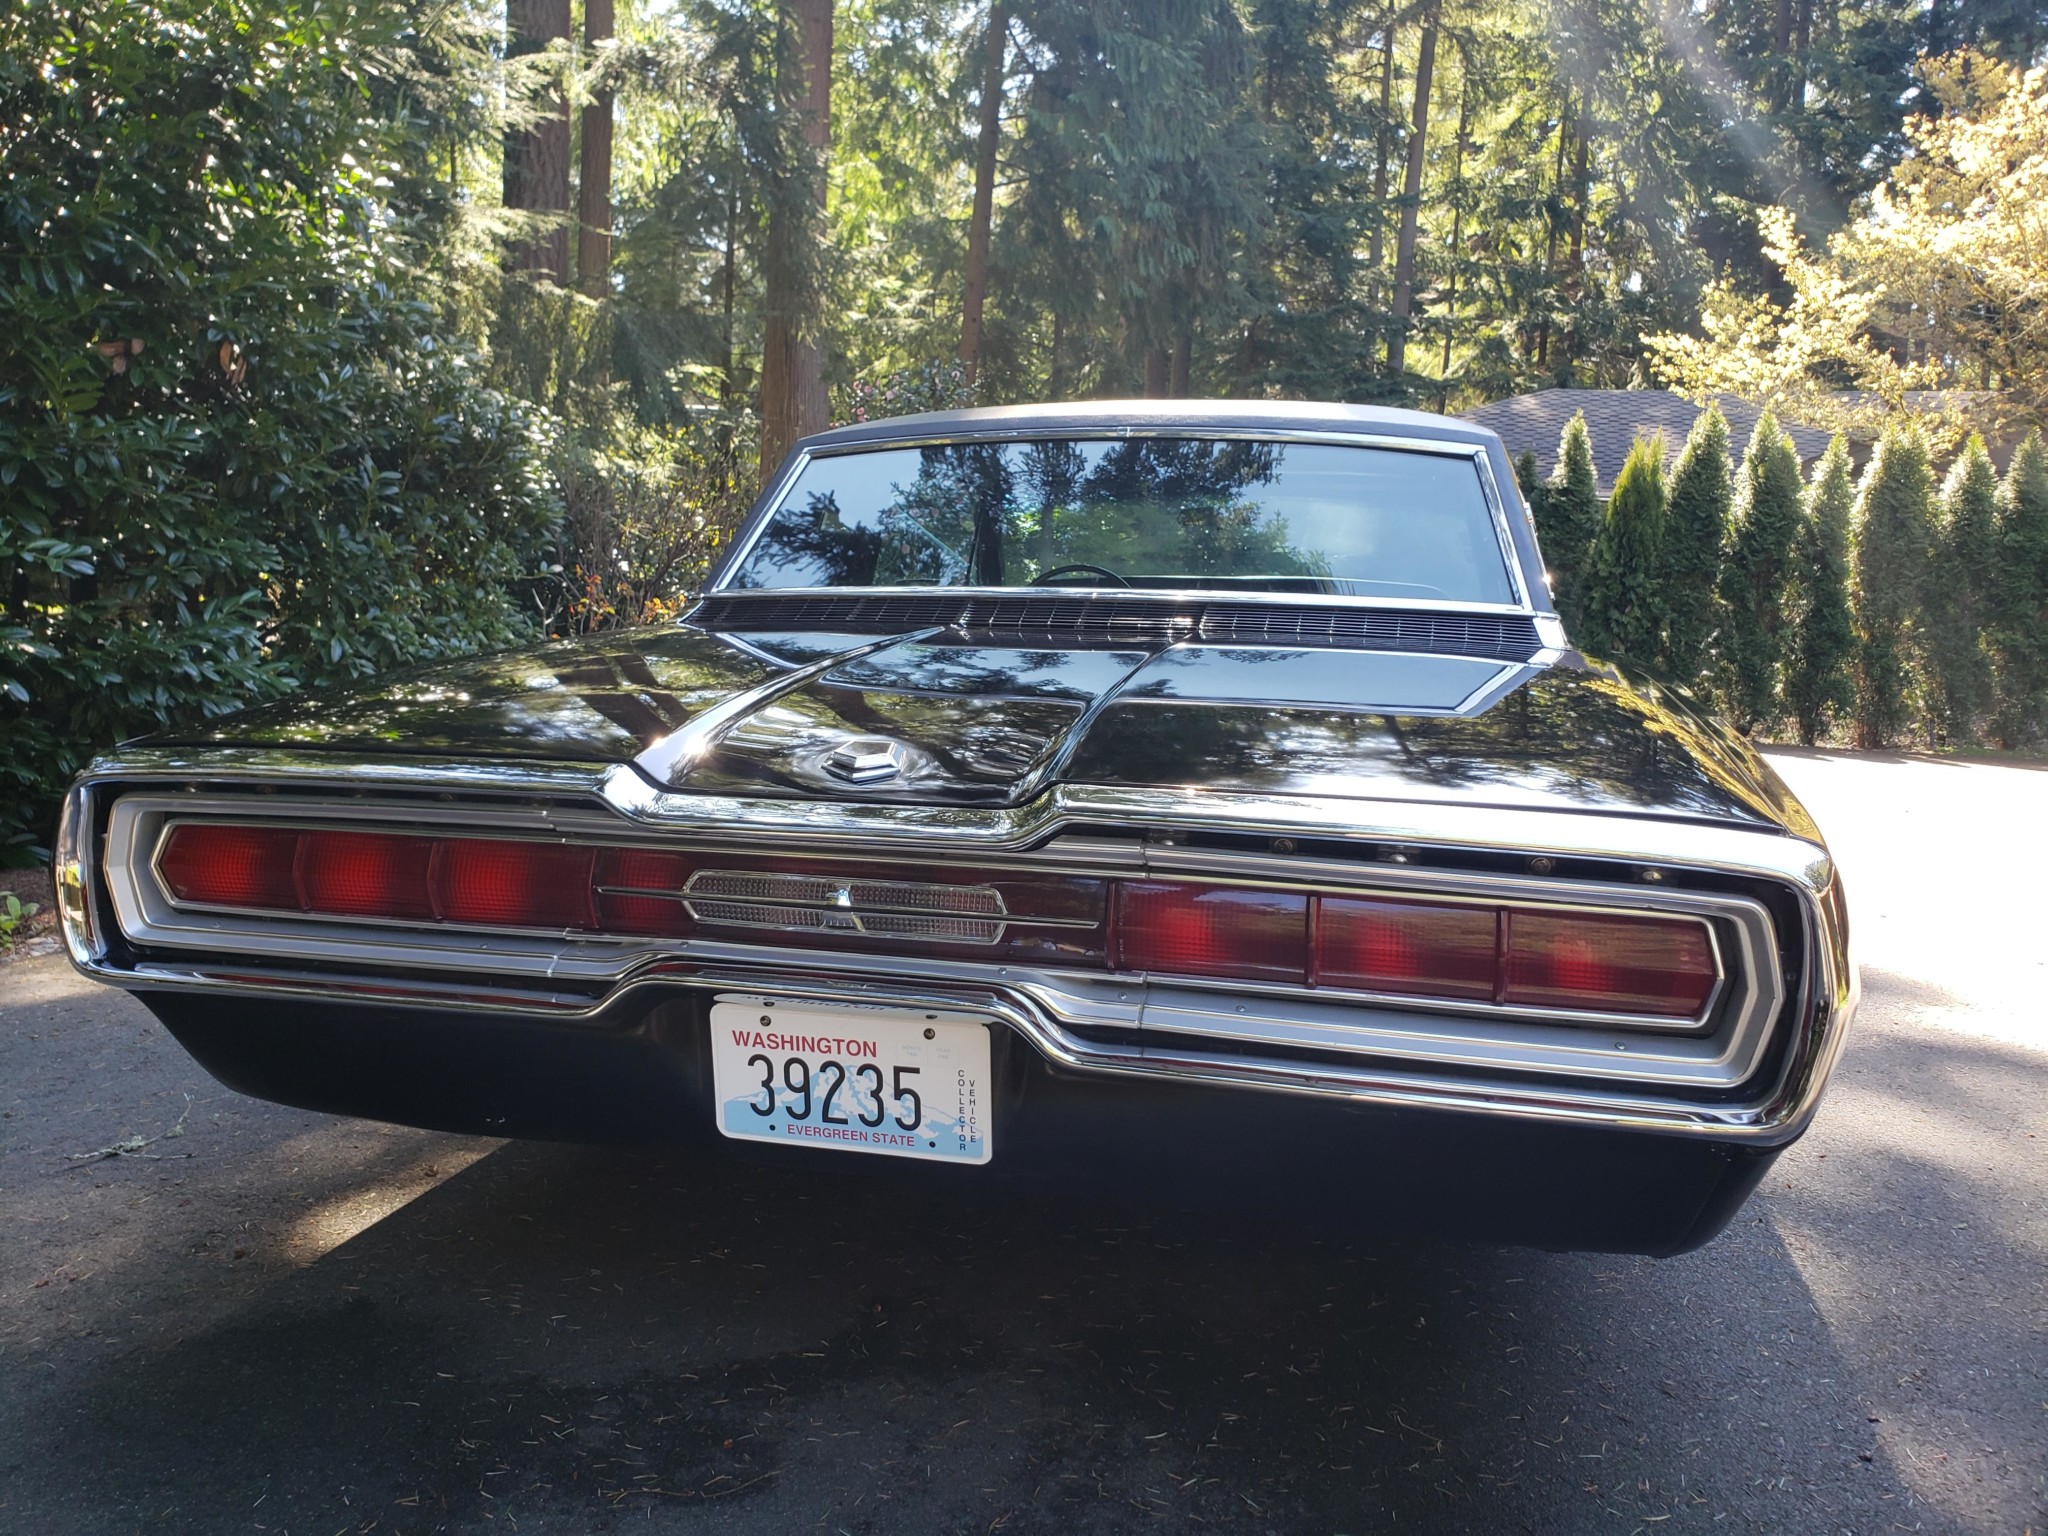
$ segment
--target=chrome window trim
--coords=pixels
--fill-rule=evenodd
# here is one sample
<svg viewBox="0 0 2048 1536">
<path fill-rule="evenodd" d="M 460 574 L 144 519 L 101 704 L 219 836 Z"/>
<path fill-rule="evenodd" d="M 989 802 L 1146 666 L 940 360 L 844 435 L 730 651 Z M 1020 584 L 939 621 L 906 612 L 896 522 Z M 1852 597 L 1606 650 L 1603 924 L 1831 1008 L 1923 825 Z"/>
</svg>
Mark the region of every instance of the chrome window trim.
<svg viewBox="0 0 2048 1536">
<path fill-rule="evenodd" d="M 1297 443 L 1428 453 L 1471 460 L 1478 476 L 1513 597 L 1505 604 L 1458 600 L 1398 599 L 1315 595 L 1320 601 L 1337 605 L 1527 615 L 1535 614 L 1529 578 L 1515 549 L 1507 505 L 1494 476 L 1486 444 L 1373 432 L 1309 429 L 1178 426 L 1106 426 L 1033 429 L 1015 423 L 895 439 L 807 448 L 796 452 L 761 501 L 750 526 L 720 566 L 706 593 L 744 596 L 758 591 L 792 595 L 857 592 L 876 595 L 942 592 L 948 594 L 1009 595 L 1040 590 L 1093 595 L 1224 598 L 1266 602 L 1295 599 L 1295 594 L 1267 592 L 1211 592 L 1206 589 L 1147 588 L 911 586 L 737 588 L 730 581 L 749 557 L 802 474 L 814 459 L 995 440 L 1086 440 L 1174 438 Z"/>
<path fill-rule="evenodd" d="M 1612 885 L 1550 882 L 1386 865 L 1222 855 L 1138 844 L 1138 872 L 1283 888 L 1405 892 L 1445 901 L 1491 901 L 1600 912 L 1652 910 L 1707 920 L 1722 976 L 1731 975 L 1718 943 L 1731 935 L 1738 946 L 1731 990 L 1693 1022 L 1407 998 L 1302 986 L 1244 986 L 1133 972 L 1075 971 L 1051 965 L 917 957 L 919 977 L 1024 993 L 1060 1028 L 1085 1025 L 1393 1060 L 1451 1068 L 1588 1077 L 1694 1091 L 1735 1089 L 1753 1077 L 1784 999 L 1769 915 L 1746 897 Z M 256 967 L 312 961 L 353 967 L 403 991 L 409 972 L 459 973 L 486 992 L 544 980 L 602 990 L 582 1005 L 589 1014 L 658 968 L 716 959 L 774 970 L 810 966 L 860 974 L 901 974 L 902 955 L 791 951 L 732 935 L 698 935 L 684 940 L 596 935 L 578 930 L 521 930 L 199 908 L 172 899 L 154 863 L 172 826 L 191 817 L 298 827 L 376 818 L 382 828 L 418 833 L 442 822 L 439 806 L 394 823 L 391 808 L 349 807 L 348 817 L 294 812 L 266 815 L 262 801 L 142 794 L 119 798 L 109 818 L 105 862 L 108 892 L 123 934 L 139 945 L 243 956 Z M 465 832 L 489 833 L 474 812 L 452 817 Z M 1018 863 L 1035 872 L 1062 861 L 1056 844 L 1051 860 Z"/>
</svg>

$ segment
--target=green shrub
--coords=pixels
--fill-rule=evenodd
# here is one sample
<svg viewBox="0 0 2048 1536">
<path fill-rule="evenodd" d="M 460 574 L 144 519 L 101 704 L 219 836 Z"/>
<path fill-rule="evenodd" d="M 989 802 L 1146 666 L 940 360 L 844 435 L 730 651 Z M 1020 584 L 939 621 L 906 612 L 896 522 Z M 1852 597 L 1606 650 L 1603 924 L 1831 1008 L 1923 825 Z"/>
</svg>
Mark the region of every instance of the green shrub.
<svg viewBox="0 0 2048 1536">
<path fill-rule="evenodd" d="M 1671 477 L 1661 577 L 1666 616 L 1662 659 L 1664 672 L 1675 682 L 1689 684 L 1699 675 L 1716 622 L 1716 598 L 1724 543 L 1730 523 L 1732 494 L 1729 467 L 1729 428 L 1718 407 L 1709 405 L 1693 425 Z"/>
<path fill-rule="evenodd" d="M 1771 412 L 1765 411 L 1757 422 L 1737 478 L 1733 524 L 1720 580 L 1721 624 L 1718 648 L 1723 688 L 1732 720 L 1744 732 L 1771 725 L 1782 713 L 1780 672 L 1785 650 L 1785 597 L 1793 543 L 1801 519 L 1802 489 L 1796 449 Z"/>
<path fill-rule="evenodd" d="M 1587 560 L 1580 601 L 1584 648 L 1605 659 L 1640 665 L 1654 665 L 1660 649 L 1663 613 L 1659 576 L 1665 528 L 1666 499 L 1662 469 L 1665 442 L 1661 437 L 1638 438 L 1616 482 L 1603 526 Z"/>
<path fill-rule="evenodd" d="M 0 841 L 46 830 L 54 795 L 94 751 L 126 735 L 235 708 L 294 686 L 510 642 L 535 628 L 512 603 L 512 583 L 533 574 L 555 510 L 541 467 L 539 426 L 525 411 L 481 386 L 434 311 L 408 288 L 404 211 L 384 201 L 388 126 L 370 118 L 370 61 L 398 40 L 391 13 L 296 0 L 256 7 L 239 0 L 98 0 L 62 7 L 14 2 L 0 12 L 0 248 L 0 412 Z"/>
<path fill-rule="evenodd" d="M 1925 615 L 1933 724 L 1952 742 L 1974 738 L 1979 719 L 1992 705 L 1992 666 L 1984 641 L 1997 543 L 1997 475 L 1981 436 L 1973 434 L 1944 481 L 1937 505 L 1932 574 Z"/>
<path fill-rule="evenodd" d="M 1993 731 L 2000 744 L 2012 748 L 2032 744 L 2048 729 L 2048 446 L 2037 431 L 2028 435 L 2013 459 L 1998 492 L 1995 558 L 1997 577 L 1991 588 L 1991 610 L 1987 637 L 1994 664 L 1995 700 Z"/>
<path fill-rule="evenodd" d="M 1575 414 L 1561 435 L 1558 463 L 1554 478 L 1533 506 L 1541 549 L 1554 586 L 1553 598 L 1568 627 L 1576 630 L 1581 618 L 1577 587 L 1603 521 L 1587 424 L 1582 412 Z"/>
<path fill-rule="evenodd" d="M 1811 747 L 1838 717 L 1854 707 L 1855 635 L 1849 591 L 1850 520 L 1855 497 L 1847 439 L 1837 434 L 1816 469 L 1793 548 L 1788 596 L 1788 637 L 1785 676 L 1785 703 L 1796 721 L 1801 742 Z"/>
<path fill-rule="evenodd" d="M 1924 603 L 1931 546 L 1931 471 L 1925 442 L 1911 425 L 1896 425 L 1886 430 L 1867 466 L 1857 497 L 1853 528 L 1852 596 L 1857 636 L 1857 696 L 1854 727 L 1855 744 L 1865 749 L 1894 744 L 1910 724 L 1917 701 L 1921 615 Z"/>
</svg>

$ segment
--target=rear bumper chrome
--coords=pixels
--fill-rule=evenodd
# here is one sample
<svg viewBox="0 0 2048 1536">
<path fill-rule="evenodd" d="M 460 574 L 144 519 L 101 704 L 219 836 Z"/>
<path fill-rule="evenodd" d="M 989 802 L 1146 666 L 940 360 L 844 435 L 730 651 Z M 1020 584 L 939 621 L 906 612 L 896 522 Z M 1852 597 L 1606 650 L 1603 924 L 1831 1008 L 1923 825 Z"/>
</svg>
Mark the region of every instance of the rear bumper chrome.
<svg viewBox="0 0 2048 1536">
<path fill-rule="evenodd" d="M 191 781 L 205 771 L 196 762 L 143 769 L 125 761 L 104 774 L 124 787 L 108 815 L 90 803 L 91 780 L 73 791 L 58 854 L 72 958 L 88 975 L 131 990 L 318 999 L 358 1007 L 592 1022 L 627 999 L 744 989 L 820 1000 L 969 1008 L 1005 1025 L 1057 1070 L 1670 1134 L 1770 1147 L 1794 1140 L 1811 1118 L 1857 999 L 1831 868 L 1822 850 L 1795 838 L 1718 833 L 1753 856 L 1742 873 L 1769 880 L 1799 903 L 1802 955 L 1787 984 L 1772 918 L 1756 901 L 1720 892 L 1522 879 L 1424 867 L 1287 861 L 1285 879 L 1691 912 L 1708 917 L 1735 953 L 1740 987 L 1711 1031 L 1656 1034 L 1380 1003 L 1283 989 L 1215 988 L 1146 978 L 891 956 L 800 952 L 722 939 L 617 941 L 565 936 L 426 932 L 399 926 L 251 918 L 176 909 L 149 874 L 148 850 L 167 816 L 286 809 L 207 773 L 217 790 L 165 795 L 161 779 Z M 645 841 L 648 826 L 569 795 L 552 771 L 546 800 L 452 804 L 386 792 L 291 801 L 293 815 Z M 1275 878 L 1273 861 L 1143 840 L 1067 836 L 1004 856 L 1019 864 Z M 1530 852 L 1576 852 L 1564 838 L 1527 843 Z M 1252 807 L 1204 807 L 1226 819 L 1254 816 Z M 454 770 L 440 782 L 477 786 L 474 770 Z M 1602 841 L 1626 844 L 1629 829 L 1607 826 Z M 1532 834 L 1544 818 L 1521 814 Z"/>
</svg>

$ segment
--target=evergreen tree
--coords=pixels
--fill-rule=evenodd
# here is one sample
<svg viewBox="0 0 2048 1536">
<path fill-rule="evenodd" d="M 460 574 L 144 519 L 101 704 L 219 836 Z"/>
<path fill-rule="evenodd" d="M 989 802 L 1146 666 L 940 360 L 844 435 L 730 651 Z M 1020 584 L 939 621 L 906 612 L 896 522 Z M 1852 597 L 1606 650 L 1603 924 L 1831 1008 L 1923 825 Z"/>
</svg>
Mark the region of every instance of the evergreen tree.
<svg viewBox="0 0 2048 1536">
<path fill-rule="evenodd" d="M 1655 664 L 1664 622 L 1659 579 L 1665 531 L 1666 497 L 1662 467 L 1664 444 L 1660 436 L 1637 439 L 1616 483 L 1603 524 L 1587 561 L 1581 599 L 1581 646 L 1602 658 L 1635 665 Z"/>
<path fill-rule="evenodd" d="M 1785 671 L 1785 703 L 1796 721 L 1802 744 L 1812 746 L 1835 718 L 1853 707 L 1855 638 L 1849 591 L 1849 543 L 1851 514 L 1855 497 L 1847 439 L 1838 434 L 1817 466 L 1794 547 L 1788 596 L 1791 619 Z"/>
<path fill-rule="evenodd" d="M 1662 572 L 1666 627 L 1662 659 L 1664 672 L 1676 683 L 1690 683 L 1698 674 L 1716 623 L 1715 603 L 1723 550 L 1730 521 L 1732 492 L 1729 459 L 1729 429 L 1718 407 L 1710 404 L 1692 427 L 1670 482 Z"/>
<path fill-rule="evenodd" d="M 1938 502 L 1933 573 L 1926 609 L 1933 723 L 1952 741 L 1967 740 L 1975 734 L 1975 722 L 1991 706 L 1991 661 L 1983 639 L 1996 554 L 1997 476 L 1981 437 L 1973 433 L 1945 479 Z"/>
<path fill-rule="evenodd" d="M 1556 473 L 1535 507 L 1539 538 L 1552 581 L 1554 600 L 1568 627 L 1575 629 L 1583 617 L 1577 589 L 1593 543 L 1603 528 L 1596 473 L 1585 415 L 1576 413 L 1562 432 Z"/>
<path fill-rule="evenodd" d="M 1925 442 L 1911 425 L 1895 425 L 1885 432 L 1865 471 L 1854 514 L 1852 597 L 1857 637 L 1857 698 L 1854 729 L 1855 744 L 1866 749 L 1887 746 L 1897 739 L 1909 724 L 1914 701 L 1920 621 L 1931 549 L 1931 472 Z"/>
<path fill-rule="evenodd" d="M 1999 744 L 2013 748 L 2037 740 L 2048 731 L 2048 447 L 2038 430 L 2028 435 L 2013 459 L 1998 493 L 1996 532 L 1996 579 L 1991 592 L 1992 605 L 1988 638 L 1995 669 L 1996 701 L 1993 726 Z"/>
<path fill-rule="evenodd" d="M 1785 590 L 1793 543 L 1801 518 L 1802 487 L 1796 449 L 1768 410 L 1758 420 L 1742 464 L 1735 497 L 1734 520 L 1719 584 L 1722 618 L 1718 650 L 1729 713 L 1738 727 L 1746 733 L 1773 723 L 1781 713 L 1781 672 L 1785 646 Z"/>
</svg>

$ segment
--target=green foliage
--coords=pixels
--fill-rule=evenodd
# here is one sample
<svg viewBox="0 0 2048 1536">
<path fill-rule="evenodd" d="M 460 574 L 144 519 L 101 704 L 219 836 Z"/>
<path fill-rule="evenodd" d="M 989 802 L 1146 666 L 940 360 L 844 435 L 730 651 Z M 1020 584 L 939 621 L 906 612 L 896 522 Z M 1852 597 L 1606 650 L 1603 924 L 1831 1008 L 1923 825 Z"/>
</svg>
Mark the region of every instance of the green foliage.
<svg viewBox="0 0 2048 1536">
<path fill-rule="evenodd" d="M 1663 472 L 1664 439 L 1638 438 L 1616 481 L 1604 524 L 1587 560 L 1581 603 L 1582 648 L 1607 660 L 1638 665 L 1654 665 L 1658 656 L 1664 616 L 1660 576 L 1666 523 L 1666 496 Z"/>
<path fill-rule="evenodd" d="M 1781 715 L 1780 672 L 1785 650 L 1785 597 L 1793 544 L 1800 524 L 1803 497 L 1796 449 L 1768 410 L 1758 420 L 1737 478 L 1733 523 L 1720 582 L 1722 620 L 1718 651 L 1724 690 L 1734 723 L 1745 732 L 1771 725 Z"/>
<path fill-rule="evenodd" d="M 1535 507 L 1540 545 L 1554 585 L 1553 598 L 1569 629 L 1581 623 L 1582 609 L 1578 587 L 1594 542 L 1604 526 L 1590 439 L 1583 413 L 1576 413 L 1561 434 L 1557 471 Z"/>
<path fill-rule="evenodd" d="M 1837 434 L 1816 469 L 1793 548 L 1787 604 L 1789 627 L 1783 696 L 1804 744 L 1810 746 L 1855 703 L 1855 634 L 1849 588 L 1849 552 L 1851 517 L 1855 496 L 1847 439 Z"/>
<path fill-rule="evenodd" d="M 2001 744 L 2012 747 L 2030 744 L 2048 732 L 2048 445 L 2037 430 L 2029 434 L 2013 458 L 1998 492 L 1995 567 L 1987 640 L 1995 666 L 1996 706 L 1993 729 Z"/>
<path fill-rule="evenodd" d="M 1932 545 L 1932 481 L 1927 449 L 1916 428 L 1903 424 L 1886 431 L 1868 464 L 1856 500 L 1853 529 L 1852 599 L 1857 636 L 1857 695 L 1853 735 L 1859 748 L 1891 746 L 1909 726 L 1917 699 L 1921 624 Z"/>
<path fill-rule="evenodd" d="M 1710 404 L 1693 425 L 1671 477 L 1661 580 L 1667 617 L 1661 667 L 1667 676 L 1687 681 L 1698 675 L 1716 624 L 1716 597 L 1731 514 L 1728 426 L 1718 407 Z"/>
<path fill-rule="evenodd" d="M 0 951 L 11 949 L 17 932 L 41 909 L 36 903 L 23 904 L 13 892 L 0 892 Z"/>
<path fill-rule="evenodd" d="M 285 4 L 101 1 L 68 8 L 15 4 L 0 12 L 0 243 L 21 254 L 0 270 L 0 518 L 0 736 L 8 741 L 0 840 L 43 827 L 58 787 L 99 747 L 138 731 L 226 711 L 292 687 L 508 642 L 531 630 L 512 604 L 512 583 L 531 574 L 554 509 L 540 471 L 543 440 L 528 412 L 483 387 L 430 308 L 399 278 L 413 259 L 401 210 L 384 199 L 384 125 L 368 116 L 375 58 L 401 42 L 396 22 L 307 0 Z"/>
<path fill-rule="evenodd" d="M 554 580 L 539 585 L 549 632 L 567 634 L 673 620 L 701 587 L 710 564 L 752 503 L 755 487 L 757 431 L 750 419 L 709 416 L 681 427 L 661 429 L 621 424 L 565 442 L 556 462 L 564 508 Z"/>
<path fill-rule="evenodd" d="M 880 381 L 856 380 L 846 389 L 840 409 L 834 413 L 837 421 L 861 422 L 914 413 L 960 409 L 975 405 L 975 390 L 962 364 L 950 359 L 892 372 Z"/>
<path fill-rule="evenodd" d="M 1973 736 L 1977 719 L 1992 707 L 1992 667 L 1983 632 L 1991 611 L 1991 594 L 1997 545 L 1997 476 L 1981 436 L 1973 434 L 1948 473 L 1938 500 L 1932 570 L 1925 613 L 1930 691 L 1929 703 L 1934 725 L 1951 741 Z"/>
</svg>

